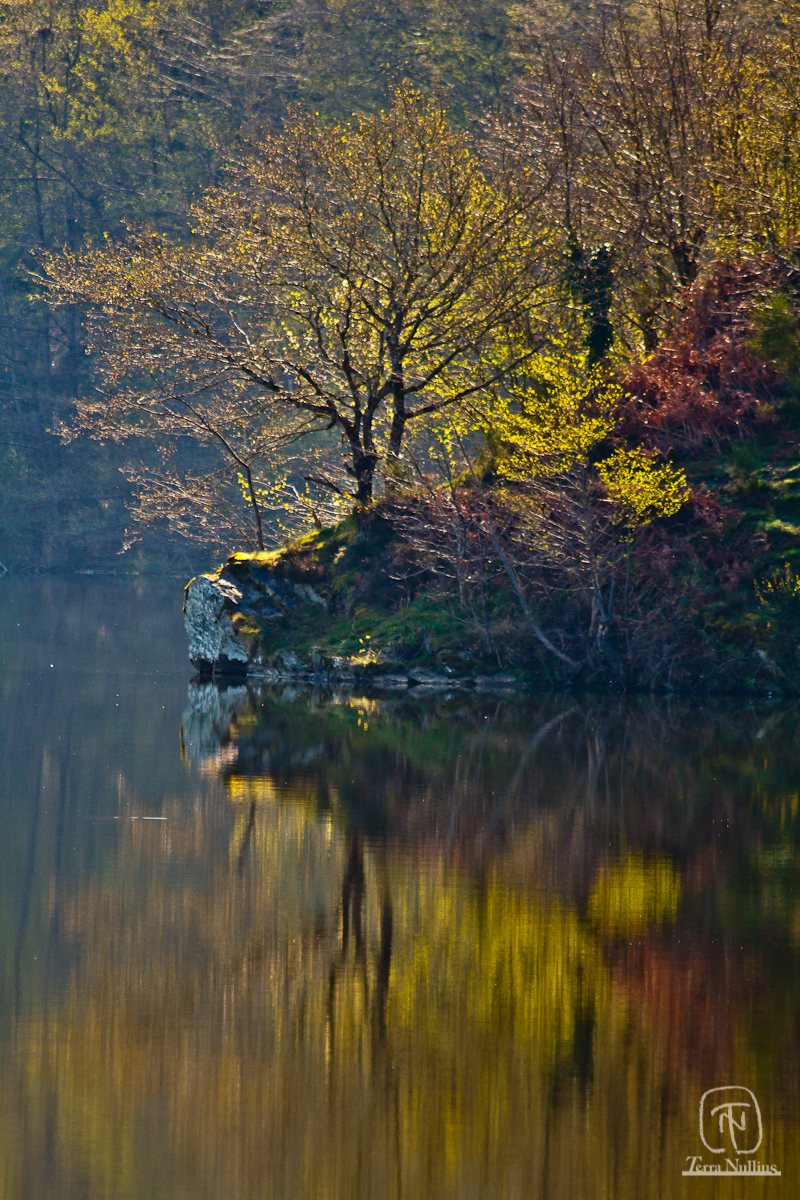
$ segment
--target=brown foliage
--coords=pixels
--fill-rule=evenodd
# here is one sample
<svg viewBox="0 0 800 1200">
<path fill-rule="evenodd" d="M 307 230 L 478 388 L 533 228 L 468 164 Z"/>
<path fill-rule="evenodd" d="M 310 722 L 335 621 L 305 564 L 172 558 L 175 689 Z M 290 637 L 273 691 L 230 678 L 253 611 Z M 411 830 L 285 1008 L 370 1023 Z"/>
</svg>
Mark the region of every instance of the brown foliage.
<svg viewBox="0 0 800 1200">
<path fill-rule="evenodd" d="M 674 448 L 693 449 L 705 443 L 741 437 L 756 420 L 770 420 L 773 411 L 771 405 L 780 389 L 780 378 L 773 367 L 759 360 L 749 344 L 753 334 L 752 314 L 757 298 L 780 281 L 780 267 L 776 260 L 767 258 L 755 262 L 718 264 L 704 281 L 689 289 L 685 314 L 678 326 L 651 357 L 631 372 L 625 385 L 630 397 L 623 409 L 619 432 L 625 439 L 645 443 L 666 452 Z"/>
</svg>

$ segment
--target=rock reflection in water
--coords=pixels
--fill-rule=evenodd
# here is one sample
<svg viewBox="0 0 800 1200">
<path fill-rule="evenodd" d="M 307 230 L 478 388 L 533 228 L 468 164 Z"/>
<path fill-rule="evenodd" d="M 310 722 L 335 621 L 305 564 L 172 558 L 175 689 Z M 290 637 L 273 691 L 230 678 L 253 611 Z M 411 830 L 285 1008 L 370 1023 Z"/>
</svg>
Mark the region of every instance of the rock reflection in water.
<svg viewBox="0 0 800 1200">
<path fill-rule="evenodd" d="M 73 946 L 74 965 L 66 995 L 21 1031 L 17 1059 L 28 1139 L 50 1148 L 38 1195 L 332 1200 L 641 1197 L 683 1195 L 681 1172 L 696 1146 L 697 1102 L 704 1089 L 733 1081 L 755 1089 L 766 1119 L 765 1158 L 796 1180 L 800 994 L 796 712 L 753 713 L 555 698 L 534 702 L 452 697 L 416 701 L 191 686 L 181 741 L 186 760 L 223 789 L 201 794 L 191 810 L 174 801 L 163 834 L 128 824 L 112 853 L 62 900 L 62 934 Z M 749 1180 L 748 1195 L 778 1194 L 781 1182 Z"/>
</svg>

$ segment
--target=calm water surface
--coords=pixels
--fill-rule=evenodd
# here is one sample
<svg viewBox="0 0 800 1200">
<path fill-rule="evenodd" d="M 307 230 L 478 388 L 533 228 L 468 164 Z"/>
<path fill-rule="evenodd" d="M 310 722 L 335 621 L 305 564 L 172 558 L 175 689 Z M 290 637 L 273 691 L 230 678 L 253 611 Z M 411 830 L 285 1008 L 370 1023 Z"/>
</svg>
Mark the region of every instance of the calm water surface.
<svg viewBox="0 0 800 1200">
<path fill-rule="evenodd" d="M 795 705 L 445 696 L 372 698 L 191 684 L 180 618 L 180 581 L 156 587 L 119 580 L 0 580 L 0 1196 L 5 1200 L 556 1200 L 800 1196 L 800 712 Z M 685 1178 L 693 1156 L 696 1165 L 773 1165 L 781 1177 Z"/>
</svg>

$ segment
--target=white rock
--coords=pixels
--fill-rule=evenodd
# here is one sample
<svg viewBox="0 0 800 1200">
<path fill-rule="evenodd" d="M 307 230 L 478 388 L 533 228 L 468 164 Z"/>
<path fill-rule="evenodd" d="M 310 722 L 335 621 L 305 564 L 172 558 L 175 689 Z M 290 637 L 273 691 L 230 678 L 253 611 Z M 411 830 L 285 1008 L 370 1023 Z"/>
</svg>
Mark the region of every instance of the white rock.
<svg viewBox="0 0 800 1200">
<path fill-rule="evenodd" d="M 206 575 L 193 578 L 186 587 L 184 607 L 184 622 L 189 641 L 189 656 L 193 663 L 206 662 L 212 665 L 223 661 L 246 664 L 249 656 L 248 648 L 238 637 L 234 629 L 231 618 L 225 607 L 226 600 L 236 603 L 242 596 L 232 584 L 218 581 Z"/>
</svg>

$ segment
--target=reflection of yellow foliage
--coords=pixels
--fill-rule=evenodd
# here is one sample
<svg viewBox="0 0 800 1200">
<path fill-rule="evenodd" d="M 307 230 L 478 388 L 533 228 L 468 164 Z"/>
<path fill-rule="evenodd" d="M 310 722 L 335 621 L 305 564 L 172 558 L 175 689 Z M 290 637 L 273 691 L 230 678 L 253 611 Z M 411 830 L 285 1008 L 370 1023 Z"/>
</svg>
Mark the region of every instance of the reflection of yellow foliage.
<svg viewBox="0 0 800 1200">
<path fill-rule="evenodd" d="M 314 820 L 320 820 L 317 811 L 320 800 L 319 782 L 314 776 L 304 777 L 298 776 L 289 783 L 276 782 L 272 776 L 239 776 L 233 775 L 226 780 L 226 789 L 230 800 L 240 803 L 275 804 L 273 805 L 292 804 L 296 806 L 300 814 L 314 813 Z M 326 789 L 327 802 L 335 808 L 338 801 L 338 794 L 336 788 L 329 785 Z"/>
<path fill-rule="evenodd" d="M 237 802 L 279 803 L 285 798 L 283 790 L 278 787 L 269 776 L 232 776 L 227 781 L 227 789 L 230 800 Z"/>
<path fill-rule="evenodd" d="M 16 1200 L 31 1168 L 23 1147 L 50 1146 L 53 1186 L 28 1192 L 70 1198 L 213 1196 L 317 1198 L 469 1196 L 480 1193 L 515 1200 L 535 1194 L 561 1200 L 600 1195 L 648 1197 L 656 1181 L 670 1198 L 698 1091 L 677 1089 L 674 1112 L 664 1120 L 663 1062 L 652 1050 L 653 1030 L 630 1020 L 629 1000 L 615 993 L 597 936 L 566 903 L 508 887 L 508 875 L 489 864 L 478 882 L 443 851 L 418 856 L 382 843 L 363 845 L 364 892 L 357 924 L 351 875 L 349 939 L 345 944 L 343 886 L 357 843 L 307 807 L 314 791 L 309 778 L 306 806 L 287 804 L 278 780 L 233 780 L 232 798 L 263 801 L 251 816 L 246 803 L 235 805 L 235 830 L 229 828 L 230 808 L 213 803 L 195 823 L 174 821 L 174 833 L 141 851 L 139 821 L 123 832 L 118 859 L 103 878 L 64 892 L 62 919 L 82 948 L 65 989 L 20 1029 L 17 1064 L 0 1102 L 0 1157 L 0 1200 Z M 678 880 L 669 862 L 630 856 L 602 873 L 590 906 L 600 924 L 675 914 Z M 795 1140 L 775 1122 L 772 1153 L 787 1171 L 796 1161 Z M 579 1086 L 581 1053 L 591 1058 L 583 1092 Z M 16 1122 L 17 1096 L 24 1096 L 25 1125 Z"/>
<path fill-rule="evenodd" d="M 675 920 L 680 891 L 680 879 L 671 862 L 664 857 L 646 861 L 640 854 L 629 854 L 618 864 L 601 870 L 588 904 L 588 915 L 603 931 L 616 935 L 632 933 L 651 923 Z"/>
<path fill-rule="evenodd" d="M 200 772 L 215 779 L 227 765 L 236 761 L 238 754 L 238 747 L 234 742 L 221 747 L 215 752 L 204 757 L 200 764 Z"/>
<path fill-rule="evenodd" d="M 368 715 L 377 715 L 381 713 L 384 706 L 381 701 L 359 696 L 348 698 L 347 702 L 348 706 L 357 709 L 358 711 Z"/>
<path fill-rule="evenodd" d="M 42 1031 L 39 1037 L 31 1035 L 26 1046 L 27 1095 L 26 1116 L 33 1128 L 48 1118 L 41 1098 L 42 1081 L 60 1098 L 51 1136 L 58 1148 L 56 1160 L 65 1152 L 75 1173 L 83 1182 L 84 1195 L 91 1197 L 137 1195 L 135 1120 L 122 1119 L 123 1113 L 131 1111 L 130 1079 L 123 1071 L 109 1072 L 105 1055 L 91 1039 L 91 1031 L 76 1021 L 70 1026 Z M 140 1112 L 146 1102 L 140 1091 L 133 1101 L 133 1112 Z M 117 1045 L 123 1040 L 118 1029 L 114 1029 L 114 1058 L 118 1055 Z M 3 1200 L 13 1200 L 14 1194 L 0 1190 Z"/>
<path fill-rule="evenodd" d="M 439 1041 L 447 1029 L 474 1036 L 504 1027 L 548 1056 L 556 1056 L 572 1038 L 576 1013 L 587 1004 L 598 1009 L 606 998 L 607 984 L 601 953 L 591 937 L 582 927 L 576 913 L 557 902 L 547 905 L 535 904 L 496 884 L 482 898 L 469 897 L 462 888 L 442 879 L 431 896 L 427 919 L 408 959 L 396 961 L 392 1001 L 397 1004 L 400 1022 Z M 470 998 L 456 1020 L 444 1010 L 453 994 Z"/>
</svg>

